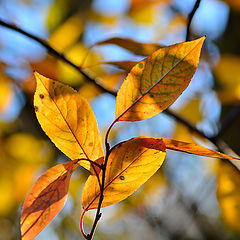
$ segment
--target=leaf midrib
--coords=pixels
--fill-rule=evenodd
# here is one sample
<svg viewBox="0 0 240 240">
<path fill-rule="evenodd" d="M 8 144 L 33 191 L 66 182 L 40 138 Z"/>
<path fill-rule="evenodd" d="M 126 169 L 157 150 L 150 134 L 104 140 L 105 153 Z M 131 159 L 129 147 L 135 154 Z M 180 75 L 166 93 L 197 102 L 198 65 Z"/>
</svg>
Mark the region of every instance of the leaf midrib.
<svg viewBox="0 0 240 240">
<path fill-rule="evenodd" d="M 66 124 L 73 136 L 78 144 L 88 160 L 89 158 L 83 147 L 77 138 L 70 126 L 65 118 L 62 113 L 57 104 L 54 100 L 54 99 L 51 94 L 49 90 L 48 92 L 48 90 L 44 83 L 39 76 L 38 78 L 41 82 L 44 87 L 49 94 L 49 95 L 54 103 L 59 112 Z"/>
</svg>

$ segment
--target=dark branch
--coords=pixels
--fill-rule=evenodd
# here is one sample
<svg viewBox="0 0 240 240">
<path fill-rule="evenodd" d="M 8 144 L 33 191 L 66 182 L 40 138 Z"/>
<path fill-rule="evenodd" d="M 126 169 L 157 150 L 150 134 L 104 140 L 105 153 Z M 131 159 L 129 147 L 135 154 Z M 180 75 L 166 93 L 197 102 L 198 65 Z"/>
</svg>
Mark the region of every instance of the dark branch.
<svg viewBox="0 0 240 240">
<path fill-rule="evenodd" d="M 192 10 L 188 16 L 187 30 L 186 35 L 186 41 L 189 41 L 190 39 L 190 26 L 193 18 L 196 12 L 199 7 L 201 0 L 196 0 L 195 4 Z"/>
<path fill-rule="evenodd" d="M 111 94 L 112 95 L 116 96 L 116 93 L 113 91 L 109 89 L 107 89 L 98 83 L 96 80 L 89 76 L 89 73 L 87 73 L 80 67 L 76 65 L 66 57 L 63 53 L 59 52 L 52 47 L 50 45 L 47 41 L 36 36 L 27 32 L 20 28 L 15 25 L 6 22 L 0 19 L 0 25 L 12 30 L 13 30 L 37 42 L 45 48 L 49 53 L 50 54 L 54 56 L 73 67 L 75 69 L 83 75 L 87 80 L 87 81 L 92 83 L 99 88 L 102 92 Z"/>
<path fill-rule="evenodd" d="M 231 125 L 233 122 L 237 120 L 240 116 L 240 102 L 235 106 L 233 107 L 223 119 L 221 123 L 221 125 L 217 135 L 213 137 L 216 138 L 220 138 L 226 131 Z"/>
</svg>

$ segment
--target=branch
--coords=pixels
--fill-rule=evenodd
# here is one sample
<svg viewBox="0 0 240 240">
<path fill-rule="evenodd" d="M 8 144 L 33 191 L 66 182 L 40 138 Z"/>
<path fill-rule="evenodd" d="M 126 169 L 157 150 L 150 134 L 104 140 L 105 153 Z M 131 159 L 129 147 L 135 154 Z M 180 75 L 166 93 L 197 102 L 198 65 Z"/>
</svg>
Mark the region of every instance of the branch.
<svg viewBox="0 0 240 240">
<path fill-rule="evenodd" d="M 188 16 L 187 30 L 186 33 L 186 41 L 189 41 L 190 39 L 190 26 L 192 22 L 192 20 L 196 12 L 199 7 L 201 0 L 196 0 L 195 4 L 192 10 Z"/>
<path fill-rule="evenodd" d="M 222 136 L 231 125 L 233 122 L 237 120 L 240 116 L 240 102 L 232 108 L 223 119 L 221 123 L 221 126 L 217 134 L 212 138 L 218 138 Z"/>
<path fill-rule="evenodd" d="M 71 61 L 62 53 L 56 50 L 52 47 L 50 45 L 47 41 L 38 37 L 34 35 L 29 33 L 13 24 L 9 23 L 6 22 L 0 19 L 0 25 L 7 28 L 17 32 L 35 41 L 44 47 L 49 53 L 50 54 L 54 56 L 73 67 L 75 69 L 85 77 L 87 81 L 92 83 L 100 89 L 98 90 L 100 90 L 105 93 L 108 93 L 115 96 L 116 94 L 115 92 L 111 90 L 106 88 L 101 85 L 86 72 L 80 67 L 75 64 Z"/>
</svg>

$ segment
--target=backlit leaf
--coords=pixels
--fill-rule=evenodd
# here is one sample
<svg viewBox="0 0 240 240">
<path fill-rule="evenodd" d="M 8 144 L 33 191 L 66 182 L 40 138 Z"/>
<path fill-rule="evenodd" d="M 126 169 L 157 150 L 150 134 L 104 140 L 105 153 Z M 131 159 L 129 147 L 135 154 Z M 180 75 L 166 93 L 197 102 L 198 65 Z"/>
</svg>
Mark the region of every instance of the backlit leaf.
<svg viewBox="0 0 240 240">
<path fill-rule="evenodd" d="M 202 156 L 217 158 L 226 159 L 238 159 L 222 153 L 218 152 L 201 146 L 197 144 L 192 143 L 188 143 L 175 140 L 162 138 L 163 141 L 166 146 L 167 149 L 176 150 L 174 151 L 179 151 L 191 154 L 194 154 Z"/>
<path fill-rule="evenodd" d="M 201 49 L 205 36 L 196 40 L 177 44 L 163 48 L 155 52 L 149 57 L 143 60 L 133 67 L 133 68 L 121 86 L 118 92 L 116 102 L 116 119 L 119 121 L 137 121 L 149 118 L 161 112 L 171 105 L 181 94 L 186 89 L 189 84 L 198 64 Z"/>
<path fill-rule="evenodd" d="M 240 63 L 240 58 L 236 55 L 227 54 L 223 54 L 221 57 L 219 62 L 215 69 L 215 74 L 217 78 L 217 80 L 220 84 L 221 85 L 221 89 L 217 91 L 219 99 L 220 99 L 223 104 L 231 104 L 238 103 L 240 99 L 240 71 L 239 67 Z"/>
<path fill-rule="evenodd" d="M 165 157 L 165 145 L 161 139 L 142 137 L 134 138 L 116 145 L 112 150 L 109 157 L 106 168 L 106 175 L 104 187 L 104 197 L 102 207 L 105 207 L 116 203 L 126 198 L 139 188 L 143 184 L 159 169 L 163 162 Z M 100 192 L 97 177 L 92 175 L 88 179 L 83 190 L 82 201 L 83 208 L 88 210 L 97 208 L 98 205 Z M 101 178 L 101 172 L 100 174 L 100 180 Z"/>
<path fill-rule="evenodd" d="M 59 212 L 62 208 L 66 200 L 69 184 L 70 178 L 73 172 L 78 165 L 76 160 L 74 161 L 70 161 L 66 163 L 57 165 L 51 168 L 40 177 L 34 185 L 26 199 L 23 205 L 22 213 L 21 218 L 21 232 L 22 240 L 31 240 L 42 231 Z"/>
<path fill-rule="evenodd" d="M 94 114 L 87 100 L 80 96 L 80 94 L 72 88 L 57 81 L 54 81 L 35 72 L 35 76 L 37 81 L 37 86 L 34 98 L 34 106 L 39 123 L 45 132 L 58 148 L 70 158 L 73 160 L 76 159 L 85 158 L 95 160 L 103 156 L 103 151 L 96 121 Z M 90 163 L 86 161 L 80 161 L 80 164 L 87 169 L 90 170 Z"/>
<path fill-rule="evenodd" d="M 130 51 L 135 54 L 137 55 L 148 56 L 160 48 L 164 46 L 161 45 L 152 43 L 152 44 L 147 43 L 143 43 L 137 42 L 131 39 L 115 37 L 113 38 L 107 39 L 103 41 L 97 43 L 94 45 L 99 45 L 112 44 L 116 45 Z"/>
<path fill-rule="evenodd" d="M 233 166 L 233 165 L 226 161 L 222 161 L 218 163 L 217 172 L 217 197 L 222 214 L 223 218 L 230 228 L 238 232 L 239 234 L 240 230 L 240 193 L 239 189 L 240 181 L 240 177 L 239 170 Z"/>
</svg>

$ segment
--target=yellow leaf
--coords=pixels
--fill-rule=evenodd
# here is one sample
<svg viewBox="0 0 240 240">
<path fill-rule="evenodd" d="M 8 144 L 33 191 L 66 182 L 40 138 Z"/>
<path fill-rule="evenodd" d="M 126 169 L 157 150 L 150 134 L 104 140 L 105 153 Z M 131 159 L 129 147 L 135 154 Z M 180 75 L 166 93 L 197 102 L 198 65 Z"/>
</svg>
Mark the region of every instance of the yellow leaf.
<svg viewBox="0 0 240 240">
<path fill-rule="evenodd" d="M 221 90 L 217 91 L 219 99 L 220 99 L 223 104 L 232 104 L 237 103 L 240 99 L 240 71 L 239 67 L 240 63 L 240 59 L 238 56 L 229 54 L 224 54 L 226 55 L 222 55 L 218 64 L 215 69 L 215 72 L 217 79 L 221 86 Z"/>
<path fill-rule="evenodd" d="M 162 48 L 155 52 L 149 57 L 135 65 L 121 86 L 118 92 L 116 102 L 116 119 L 119 121 L 137 121 L 149 118 L 161 112 L 171 105 L 180 95 L 185 90 L 189 84 L 198 64 L 201 48 L 205 37 L 203 37 L 193 41 L 176 44 L 168 47 Z"/>
<path fill-rule="evenodd" d="M 115 37 L 113 38 L 107 39 L 103 41 L 97 43 L 94 45 L 102 45 L 109 44 L 113 44 L 128 50 L 132 52 L 137 55 L 148 56 L 160 48 L 164 46 L 161 45 L 152 43 L 153 44 L 147 43 L 143 43 L 137 42 L 131 39 Z"/>
<path fill-rule="evenodd" d="M 13 89 L 11 85 L 11 80 L 7 77 L 2 69 L 2 65 L 3 65 L 0 61 L 0 112 L 2 112 L 6 110 L 9 106 L 11 103 L 13 96 Z"/>
<path fill-rule="evenodd" d="M 102 207 L 105 207 L 116 203 L 126 198 L 139 188 L 143 184 L 159 169 L 163 162 L 165 157 L 165 145 L 161 139 L 142 137 L 134 138 L 116 145 L 112 150 L 109 157 L 106 168 L 106 175 L 104 186 L 104 197 Z M 99 197 L 100 193 L 99 188 L 99 184 L 96 176 L 89 176 L 84 188 L 82 198 L 82 204 L 84 209 L 94 209 L 98 207 Z M 102 174 L 100 172 L 100 180 Z"/>
<path fill-rule="evenodd" d="M 49 161 L 53 155 L 53 152 L 51 146 L 46 142 L 48 141 L 40 140 L 29 134 L 25 133 L 16 133 L 8 137 L 5 141 L 5 146 L 6 150 L 9 155 L 10 156 L 22 163 L 35 164 Z"/>
<path fill-rule="evenodd" d="M 94 161 L 103 156 L 103 151 L 96 120 L 93 112 L 88 102 L 82 97 L 72 88 L 57 81 L 54 81 L 35 72 L 35 76 L 37 81 L 37 86 L 34 98 L 34 106 L 39 123 L 45 132 L 57 147 L 70 158 L 73 160 L 75 159 L 86 158 Z M 90 163 L 86 161 L 80 161 L 80 165 L 81 165 L 90 171 Z"/>
<path fill-rule="evenodd" d="M 159 3 L 169 2 L 169 0 L 131 0 L 131 5 L 128 13 L 131 18 L 137 23 L 151 24 L 156 23 L 159 12 Z"/>
<path fill-rule="evenodd" d="M 76 43 L 82 33 L 83 29 L 83 23 L 79 15 L 75 15 L 69 18 L 54 31 L 51 35 L 49 39 L 49 41 L 52 47 L 59 51 L 63 51 L 74 44 L 75 43 Z"/>
<path fill-rule="evenodd" d="M 239 170 L 237 169 L 228 162 L 224 161 L 220 161 L 217 170 L 217 197 L 222 214 L 225 221 L 229 226 L 229 227 L 238 232 L 240 232 L 240 193 L 239 189 L 240 183 L 240 177 Z"/>
<path fill-rule="evenodd" d="M 191 154 L 194 154 L 202 156 L 217 158 L 226 159 L 239 159 L 213 150 L 208 149 L 197 144 L 192 143 L 188 143 L 170 139 L 162 138 L 163 141 L 166 146 L 167 149 L 176 150 L 174 151 L 179 151 Z"/>
</svg>

